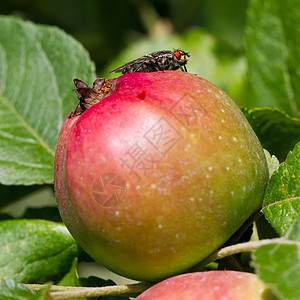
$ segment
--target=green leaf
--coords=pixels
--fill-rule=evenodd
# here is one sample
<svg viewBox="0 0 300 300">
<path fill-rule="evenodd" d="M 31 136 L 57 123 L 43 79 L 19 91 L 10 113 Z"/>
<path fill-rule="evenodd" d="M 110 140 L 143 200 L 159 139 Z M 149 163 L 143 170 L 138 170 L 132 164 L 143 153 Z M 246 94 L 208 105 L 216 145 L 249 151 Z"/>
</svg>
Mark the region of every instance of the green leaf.
<svg viewBox="0 0 300 300">
<path fill-rule="evenodd" d="M 72 265 L 68 273 L 59 281 L 58 285 L 61 286 L 81 286 L 80 281 L 79 283 L 79 278 L 77 269 L 78 265 L 78 258 L 75 258 L 73 261 Z"/>
<path fill-rule="evenodd" d="M 72 90 L 74 88 L 72 79 L 76 77 L 91 83 L 95 77 L 94 66 L 87 53 L 78 42 L 58 28 L 48 26 L 36 25 L 10 17 L 0 17 L 0 116 L 0 182 L 4 184 L 21 184 L 26 185 L 48 183 L 53 183 L 53 163 L 55 147 L 60 127 L 63 120 L 69 112 L 75 108 L 77 102 L 76 96 Z"/>
<path fill-rule="evenodd" d="M 47 278 L 58 274 L 70 268 L 74 258 L 78 256 L 78 248 L 76 243 L 68 231 L 65 226 L 48 221 L 30 220 L 23 220 L 9 220 L 0 222 L 0 277 L 9 277 L 17 281 L 30 282 L 36 279 Z"/>
<path fill-rule="evenodd" d="M 35 293 L 32 292 L 26 287 L 22 284 L 16 282 L 11 279 L 7 278 L 1 278 L 0 281 L 0 299 L 11 300 L 49 300 L 53 298 L 49 296 L 48 289 L 49 291 L 49 286 L 46 287 L 42 289 Z"/>
<path fill-rule="evenodd" d="M 16 282 L 11 279 L 7 278 L 1 278 L 0 281 L 0 299 L 27 299 L 32 296 L 34 295 L 29 289 L 22 284 Z"/>
<path fill-rule="evenodd" d="M 263 212 L 268 220 L 274 228 L 280 235 L 284 235 L 287 231 L 297 215 L 300 213 L 300 142 L 296 144 L 296 145 L 293 151 L 288 154 L 286 161 L 279 166 L 278 170 L 274 172 L 270 179 L 266 189 L 263 205 L 264 205 Z"/>
<path fill-rule="evenodd" d="M 279 0 L 268 0 L 264 1 L 256 0 L 251 0 L 248 11 L 248 16 L 246 32 L 247 57 L 248 61 L 250 82 L 254 97 L 246 106 L 251 107 L 257 106 L 262 107 L 266 106 L 275 107 L 282 109 L 290 115 L 295 116 L 300 114 L 300 67 L 299 63 L 300 43 L 300 2 L 296 0 L 283 1 Z"/>
<path fill-rule="evenodd" d="M 300 137 L 300 118 L 291 117 L 285 113 L 277 109 L 267 108 L 255 108 L 247 111 L 244 107 L 243 111 L 246 117 L 256 133 L 264 148 L 281 159 L 285 158 L 287 154 L 295 145 L 299 141 Z"/>
<path fill-rule="evenodd" d="M 298 214 L 295 218 L 295 219 L 292 225 L 287 233 L 285 237 L 289 240 L 300 241 L 300 214 Z"/>
<path fill-rule="evenodd" d="M 275 170 L 277 170 L 280 164 L 277 158 L 275 157 L 277 156 L 272 155 L 271 157 L 271 155 L 267 150 L 263 149 L 264 151 L 264 152 L 268 166 L 269 173 L 269 177 L 271 177 L 271 176 Z"/>
<path fill-rule="evenodd" d="M 300 299 L 300 259 L 299 255 L 300 249 L 300 215 L 298 215 L 289 231 L 284 238 L 281 238 L 282 242 L 261 246 L 253 254 L 253 264 L 256 268 L 256 272 L 259 276 L 261 280 L 265 282 L 281 299 L 286 299 L 293 300 Z"/>
<path fill-rule="evenodd" d="M 233 98 L 239 98 L 245 83 L 246 67 L 245 57 L 231 48 L 227 44 L 223 44 L 212 35 L 202 30 L 194 29 L 179 35 L 174 34 L 157 37 L 141 39 L 133 43 L 126 49 L 110 64 L 106 70 L 106 76 L 111 77 L 116 77 L 115 73 L 108 72 L 126 63 L 149 53 L 160 50 L 170 50 L 179 48 L 185 51 L 190 52 L 191 56 L 188 60 L 187 68 L 189 73 L 195 74 L 208 80 L 224 90 Z"/>
<path fill-rule="evenodd" d="M 58 285 L 61 286 L 72 286 L 77 287 L 81 286 L 77 269 L 78 265 L 78 258 L 75 258 L 72 264 L 71 268 L 67 274 L 59 281 Z M 72 300 L 74 299 L 70 299 L 68 300 Z M 79 298 L 82 299 L 84 298 Z"/>
</svg>

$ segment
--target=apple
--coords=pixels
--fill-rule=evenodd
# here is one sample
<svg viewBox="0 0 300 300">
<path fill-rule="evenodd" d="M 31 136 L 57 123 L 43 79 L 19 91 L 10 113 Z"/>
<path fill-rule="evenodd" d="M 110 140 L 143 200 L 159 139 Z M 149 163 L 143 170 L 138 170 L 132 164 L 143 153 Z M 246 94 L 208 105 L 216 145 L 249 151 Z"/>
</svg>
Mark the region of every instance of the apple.
<svg viewBox="0 0 300 300">
<path fill-rule="evenodd" d="M 95 81 L 93 90 L 78 80 L 76 91 L 81 102 L 77 109 L 65 119 L 58 140 L 54 165 L 54 180 L 57 202 L 63 221 L 77 242 L 92 258 L 114 272 L 132 279 L 154 281 L 178 274 L 196 264 L 226 242 L 251 214 L 260 208 L 268 177 L 267 163 L 260 142 L 237 105 L 220 89 L 206 80 L 195 75 L 176 71 L 127 74 L 114 79 L 109 87 L 103 88 L 99 81 Z M 94 102 L 98 94 L 101 101 L 93 105 L 87 105 L 89 96 Z"/>
<path fill-rule="evenodd" d="M 154 299 L 159 300 L 183 300 L 181 299 L 190 300 L 197 299 L 206 300 L 267 300 L 276 299 L 271 292 L 259 279 L 255 274 L 233 271 L 210 271 L 206 272 L 190 273 L 169 278 L 151 287 L 136 298 L 138 300 L 150 300 Z"/>
</svg>

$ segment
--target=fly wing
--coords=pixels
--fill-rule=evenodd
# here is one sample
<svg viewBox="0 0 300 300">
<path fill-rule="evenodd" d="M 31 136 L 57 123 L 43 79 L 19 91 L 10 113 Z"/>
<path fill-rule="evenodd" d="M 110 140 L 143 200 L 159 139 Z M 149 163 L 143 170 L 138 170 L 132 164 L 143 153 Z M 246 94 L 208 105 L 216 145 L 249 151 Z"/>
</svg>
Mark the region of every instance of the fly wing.
<svg viewBox="0 0 300 300">
<path fill-rule="evenodd" d="M 143 64 L 145 61 L 145 57 L 140 57 L 142 58 L 137 59 L 125 64 L 124 65 L 113 70 L 108 73 L 116 72 L 114 73 L 123 72 L 125 70 L 127 70 L 129 68 L 134 68 L 136 66 Z"/>
</svg>

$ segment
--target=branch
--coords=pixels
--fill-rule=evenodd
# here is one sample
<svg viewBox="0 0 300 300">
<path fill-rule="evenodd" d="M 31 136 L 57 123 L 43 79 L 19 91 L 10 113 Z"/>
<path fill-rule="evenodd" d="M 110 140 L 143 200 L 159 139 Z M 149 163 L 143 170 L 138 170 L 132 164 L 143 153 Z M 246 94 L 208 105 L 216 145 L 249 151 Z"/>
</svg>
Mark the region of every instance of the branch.
<svg viewBox="0 0 300 300">
<path fill-rule="evenodd" d="M 210 263 L 228 256 L 243 252 L 248 252 L 253 251 L 260 247 L 261 246 L 271 244 L 290 244 L 294 245 L 297 244 L 295 241 L 283 239 L 284 238 L 275 238 L 273 239 L 267 239 L 256 241 L 252 241 L 233 245 L 217 250 L 203 260 L 199 263 L 194 266 L 190 269 L 188 270 L 191 272 L 195 272 L 200 270 L 205 266 Z"/>
<path fill-rule="evenodd" d="M 53 299 L 58 300 L 77 299 L 87 297 L 93 297 L 111 295 L 135 295 L 141 293 L 154 284 L 152 283 L 142 282 L 144 283 L 139 283 L 135 284 L 114 286 L 98 287 L 78 287 L 62 286 L 58 286 L 52 285 L 50 288 L 50 294 Z M 35 291 L 40 289 L 46 285 L 30 284 L 26 284 L 27 287 Z"/>
</svg>

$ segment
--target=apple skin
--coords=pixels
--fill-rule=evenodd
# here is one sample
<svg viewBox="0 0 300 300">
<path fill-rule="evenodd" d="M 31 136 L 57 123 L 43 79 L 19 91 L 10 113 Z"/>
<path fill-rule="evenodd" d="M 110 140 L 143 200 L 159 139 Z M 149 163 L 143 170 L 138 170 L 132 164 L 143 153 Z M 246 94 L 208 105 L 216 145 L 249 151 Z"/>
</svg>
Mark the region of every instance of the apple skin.
<svg viewBox="0 0 300 300">
<path fill-rule="evenodd" d="M 191 273 L 175 276 L 158 283 L 147 290 L 137 297 L 136 300 L 150 300 L 154 299 L 159 300 L 183 300 L 199 300 L 197 299 L 206 300 L 267 300 L 276 299 L 271 292 L 259 279 L 255 274 L 233 271 L 209 271 L 207 272 Z"/>
<path fill-rule="evenodd" d="M 114 272 L 126 277 L 139 280 L 154 281 L 178 274 L 199 262 L 223 244 L 261 204 L 268 177 L 267 165 L 260 142 L 237 105 L 221 90 L 209 82 L 195 75 L 176 71 L 126 74 L 118 78 L 114 92 L 87 110 L 82 115 L 66 118 L 60 132 L 54 161 L 54 180 L 57 202 L 63 221 L 79 245 L 95 260 Z M 144 151 L 141 161 L 147 166 L 146 172 L 142 163 L 133 165 L 133 160 L 140 152 L 136 150 L 139 145 Z M 167 133 L 161 136 L 160 143 L 157 137 L 161 128 Z M 103 187 L 102 183 L 111 180 L 113 175 L 115 180 Z M 113 196 L 106 201 L 103 192 Z"/>
</svg>

